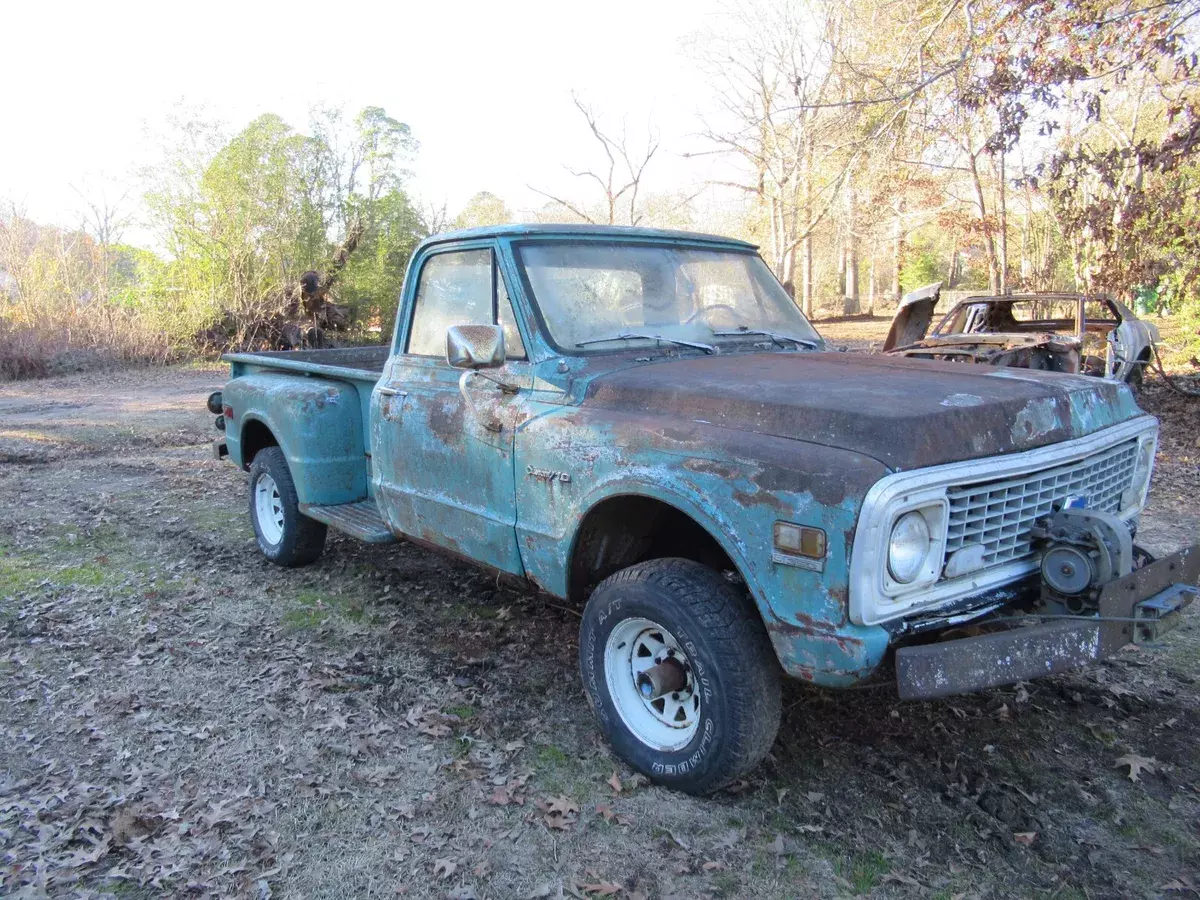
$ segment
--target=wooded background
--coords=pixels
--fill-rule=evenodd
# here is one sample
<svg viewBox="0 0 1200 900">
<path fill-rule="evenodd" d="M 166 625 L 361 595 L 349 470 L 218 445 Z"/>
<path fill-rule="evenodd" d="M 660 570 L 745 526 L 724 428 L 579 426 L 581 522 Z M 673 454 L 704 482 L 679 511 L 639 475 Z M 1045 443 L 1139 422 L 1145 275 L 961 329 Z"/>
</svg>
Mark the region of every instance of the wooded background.
<svg viewBox="0 0 1200 900">
<path fill-rule="evenodd" d="M 515 209 L 485 190 L 455 213 L 417 200 L 407 171 L 420 148 L 409 127 L 383 109 L 314 109 L 302 128 L 265 114 L 232 135 L 205 121 L 177 120 L 162 164 L 138 175 L 139 195 L 114 202 L 81 194 L 80 223 L 68 228 L 31 221 L 14 203 L 0 210 L 0 375 L 17 378 L 113 360 L 164 360 L 233 347 L 321 346 L 333 342 L 378 340 L 391 326 L 407 260 L 421 237 L 444 229 L 515 221 L 581 221 L 686 228 L 751 239 L 811 317 L 886 313 L 903 291 L 935 280 L 963 290 L 1106 290 L 1148 311 L 1178 316 L 1195 343 L 1200 316 L 1200 95 L 1197 91 L 1197 0 L 1091 0 L 1069 3 L 1026 0 L 764 0 L 736 5 L 721 26 L 697 32 L 686 49 L 704 71 L 717 114 L 700 118 L 689 157 L 720 155 L 736 162 L 729 180 L 698 182 L 688 190 L 655 188 L 665 170 L 688 162 L 664 157 L 653 126 L 631 136 L 618 110 L 600 110 L 575 97 L 578 119 L 563 124 L 591 135 L 594 156 L 563 162 L 578 178 L 570 196 L 529 185 L 546 201 L 535 209 Z M 123 242 L 134 214 L 156 235 L 154 251 Z"/>
</svg>

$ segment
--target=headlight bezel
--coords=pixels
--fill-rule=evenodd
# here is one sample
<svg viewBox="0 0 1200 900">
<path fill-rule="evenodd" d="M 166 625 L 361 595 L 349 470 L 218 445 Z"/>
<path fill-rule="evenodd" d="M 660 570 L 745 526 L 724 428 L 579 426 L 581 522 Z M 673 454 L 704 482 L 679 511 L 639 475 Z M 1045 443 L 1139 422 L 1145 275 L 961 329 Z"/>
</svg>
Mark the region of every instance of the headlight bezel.
<svg viewBox="0 0 1200 900">
<path fill-rule="evenodd" d="M 1137 456 L 1130 487 L 1122 494 L 1119 516 L 1126 517 L 1139 513 L 1146 505 L 1156 459 L 1158 439 L 1158 432 L 1156 428 L 1153 432 L 1140 435 L 1138 439 Z"/>
</svg>

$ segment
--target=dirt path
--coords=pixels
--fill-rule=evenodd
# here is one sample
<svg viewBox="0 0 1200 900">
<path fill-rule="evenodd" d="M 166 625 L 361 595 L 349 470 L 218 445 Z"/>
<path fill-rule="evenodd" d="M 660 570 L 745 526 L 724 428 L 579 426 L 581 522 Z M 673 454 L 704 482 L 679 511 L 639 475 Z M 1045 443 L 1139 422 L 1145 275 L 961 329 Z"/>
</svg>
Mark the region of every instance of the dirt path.
<svg viewBox="0 0 1200 900">
<path fill-rule="evenodd" d="M 766 763 L 739 789 L 700 801 L 647 786 L 614 760 L 598 737 L 576 681 L 576 614 L 535 595 L 502 589 L 484 574 L 408 545 L 375 549 L 334 537 L 320 563 L 297 572 L 272 568 L 256 552 L 245 512 L 245 475 L 207 454 L 212 422 L 202 403 L 224 372 L 180 369 L 0 385 L 0 860 L 0 894 L 21 896 L 476 897 L 1005 897 L 1102 898 L 1181 896 L 1200 883 L 1197 622 L 1193 612 L 1164 649 L 1141 650 L 1080 672 L 940 703 L 900 703 L 886 687 L 838 693 L 789 686 L 783 731 Z M 1183 431 L 1166 433 L 1143 535 L 1160 552 L 1197 539 L 1195 451 Z"/>
</svg>

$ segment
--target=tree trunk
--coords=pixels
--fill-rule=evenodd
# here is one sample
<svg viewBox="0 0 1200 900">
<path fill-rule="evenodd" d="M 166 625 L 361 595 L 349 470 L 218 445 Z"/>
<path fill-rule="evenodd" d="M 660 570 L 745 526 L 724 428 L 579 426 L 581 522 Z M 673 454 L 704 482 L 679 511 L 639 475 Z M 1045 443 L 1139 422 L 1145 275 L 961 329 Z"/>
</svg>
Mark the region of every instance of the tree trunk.
<svg viewBox="0 0 1200 900">
<path fill-rule="evenodd" d="M 988 264 L 989 280 L 989 292 L 997 293 L 999 286 L 999 277 L 994 237 L 988 223 L 986 201 L 978 171 L 977 155 L 968 152 L 969 170 L 982 232 L 984 248 Z"/>
<path fill-rule="evenodd" d="M 855 200 L 852 179 L 847 175 L 845 186 L 846 237 L 845 244 L 845 273 L 843 315 L 856 315 L 860 311 L 858 282 L 859 268 L 857 237 L 855 233 Z"/>
<path fill-rule="evenodd" d="M 999 240 L 999 290 L 1002 294 L 1007 293 L 1008 289 L 1007 203 L 1006 188 L 1006 171 L 1005 154 L 1002 149 L 999 156 L 999 225 L 1000 229 Z"/>
<path fill-rule="evenodd" d="M 875 306 L 877 290 L 876 269 L 876 249 L 873 243 L 871 250 L 869 261 L 868 278 L 868 305 L 867 314 L 873 316 L 875 312 Z"/>
<path fill-rule="evenodd" d="M 892 276 L 890 293 L 894 303 L 899 303 L 902 295 L 900 279 L 903 262 L 903 257 L 905 250 L 901 216 L 901 204 L 897 203 L 895 218 L 893 222 L 892 245 Z"/>
<path fill-rule="evenodd" d="M 802 279 L 802 311 L 805 316 L 811 319 L 814 313 L 813 306 L 814 295 L 813 272 L 813 241 L 812 234 L 813 226 L 811 155 L 811 139 L 807 143 L 803 179 L 803 220 L 805 235 L 801 249 Z"/>
</svg>

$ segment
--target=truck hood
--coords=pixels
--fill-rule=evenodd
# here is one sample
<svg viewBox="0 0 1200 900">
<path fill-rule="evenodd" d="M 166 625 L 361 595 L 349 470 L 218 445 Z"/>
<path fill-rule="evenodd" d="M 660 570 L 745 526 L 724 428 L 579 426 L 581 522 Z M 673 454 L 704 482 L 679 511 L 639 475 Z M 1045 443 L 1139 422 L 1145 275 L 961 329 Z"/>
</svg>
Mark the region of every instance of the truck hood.
<svg viewBox="0 0 1200 900">
<path fill-rule="evenodd" d="M 1083 436 L 1142 414 L 1125 385 L 1088 377 L 879 356 L 826 352 L 765 352 L 676 359 L 598 375 L 587 387 L 583 405 L 687 420 L 836 447 L 875 458 L 894 471 L 1016 452 Z"/>
<path fill-rule="evenodd" d="M 900 301 L 882 348 L 885 352 L 912 344 L 924 338 L 932 321 L 935 309 L 940 297 L 941 281 L 923 287 L 904 295 Z"/>
</svg>

